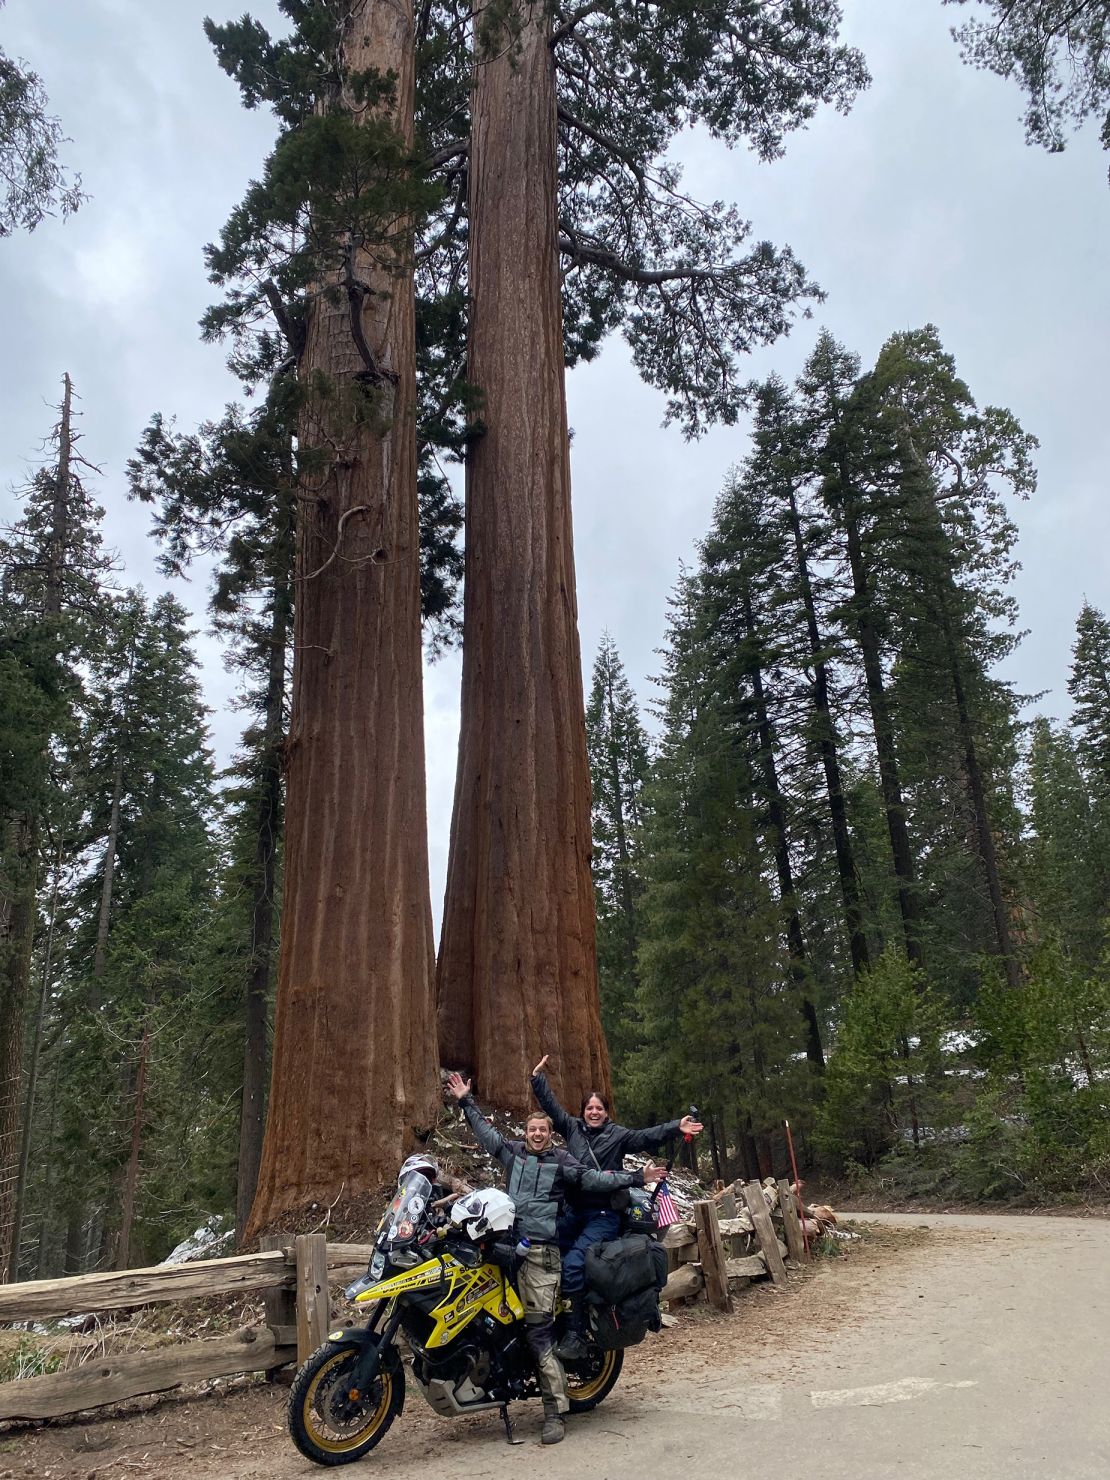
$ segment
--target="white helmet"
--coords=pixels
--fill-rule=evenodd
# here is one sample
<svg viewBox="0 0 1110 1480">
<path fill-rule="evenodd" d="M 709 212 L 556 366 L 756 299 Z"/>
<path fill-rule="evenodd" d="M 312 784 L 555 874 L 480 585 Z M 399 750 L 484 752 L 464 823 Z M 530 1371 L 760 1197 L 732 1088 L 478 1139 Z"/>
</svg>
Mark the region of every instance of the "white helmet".
<svg viewBox="0 0 1110 1480">
<path fill-rule="evenodd" d="M 515 1206 L 511 1198 L 501 1189 L 483 1189 L 467 1195 L 456 1201 L 451 1212 L 451 1223 L 458 1227 L 472 1240 L 476 1241 L 494 1232 L 504 1232 L 510 1230 L 515 1220 Z"/>
</svg>

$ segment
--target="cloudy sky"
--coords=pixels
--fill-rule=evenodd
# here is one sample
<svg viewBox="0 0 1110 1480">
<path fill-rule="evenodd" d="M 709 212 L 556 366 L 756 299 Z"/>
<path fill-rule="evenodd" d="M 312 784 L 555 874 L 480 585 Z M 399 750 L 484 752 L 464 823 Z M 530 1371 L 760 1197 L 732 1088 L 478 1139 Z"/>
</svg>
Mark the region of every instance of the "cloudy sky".
<svg viewBox="0 0 1110 1480">
<path fill-rule="evenodd" d="M 797 373 L 821 324 L 870 362 L 889 333 L 933 321 L 979 402 L 1008 405 L 1041 441 L 1039 492 L 1015 512 L 1021 535 L 1018 595 L 1028 636 L 1007 670 L 1023 692 L 1043 692 L 1042 710 L 1067 713 L 1066 675 L 1075 619 L 1082 597 L 1110 606 L 1110 553 L 1105 514 L 1110 448 L 1106 363 L 1110 334 L 1110 188 L 1093 129 L 1053 158 L 1024 145 L 1017 86 L 964 67 L 948 31 L 960 13 L 935 0 L 844 0 L 846 39 L 864 50 L 874 81 L 847 118 L 825 112 L 770 166 L 687 135 L 680 151 L 693 193 L 737 202 L 759 236 L 791 244 L 829 295 L 812 321 L 752 359 L 752 375 Z M 104 470 L 97 489 L 129 580 L 160 589 L 145 511 L 126 502 L 123 467 L 152 411 L 162 409 L 188 430 L 236 395 L 218 349 L 200 345 L 195 323 L 211 297 L 200 256 L 265 155 L 274 131 L 266 114 L 247 114 L 207 48 L 200 20 L 238 15 L 245 0 L 10 0 L 0 12 L 0 45 L 38 70 L 72 141 L 64 152 L 92 197 L 76 218 L 0 243 L 5 352 L 0 367 L 0 519 L 13 517 L 15 488 L 33 465 L 68 368 L 81 397 L 85 454 Z M 716 431 L 694 446 L 661 425 L 662 398 L 639 382 L 618 340 L 569 380 L 581 636 L 587 673 L 603 630 L 609 629 L 643 698 L 649 697 L 669 589 L 705 529 L 725 472 L 747 452 L 745 427 Z M 449 658 L 428 671 L 426 689 L 433 901 L 441 900 L 457 736 L 458 663 Z M 214 744 L 221 759 L 233 748 L 241 718 L 227 707 L 233 685 L 204 629 L 205 585 L 201 576 L 177 592 L 196 612 Z M 276 7 L 261 0 L 249 8 L 268 21 Z"/>
</svg>

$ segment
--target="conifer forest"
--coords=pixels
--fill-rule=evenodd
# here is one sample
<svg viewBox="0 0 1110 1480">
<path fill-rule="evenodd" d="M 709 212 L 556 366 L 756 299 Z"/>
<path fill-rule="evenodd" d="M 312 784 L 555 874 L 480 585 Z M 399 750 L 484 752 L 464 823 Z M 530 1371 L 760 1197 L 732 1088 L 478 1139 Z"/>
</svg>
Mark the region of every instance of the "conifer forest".
<svg viewBox="0 0 1110 1480">
<path fill-rule="evenodd" d="M 795 152 L 852 136 L 874 161 L 924 132 L 952 145 L 943 109 L 893 142 L 866 110 L 914 65 L 897 5 L 841 0 L 268 0 L 236 19 L 214 2 L 136 21 L 135 53 L 181 52 L 222 122 L 185 145 L 213 180 L 199 207 L 124 206 L 128 169 L 98 170 L 65 70 L 79 65 L 77 29 L 37 56 L 28 0 L 0 0 L 0 266 L 13 319 L 2 437 L 7 479 L 0 535 L 0 1281 L 150 1264 L 207 1221 L 237 1243 L 358 1213 L 445 1115 L 441 1071 L 465 1070 L 483 1105 L 520 1117 L 541 1055 L 565 1104 L 597 1088 L 633 1126 L 700 1110 L 702 1178 L 781 1175 L 785 1119 L 811 1180 L 903 1198 L 1034 1205 L 1110 1200 L 1110 588 L 1105 557 L 1106 417 L 1085 420 L 1089 497 L 1055 413 L 1069 355 L 1104 372 L 1110 301 L 1082 285 L 1085 341 L 1041 342 L 1039 304 L 1064 301 L 1080 268 L 1041 261 L 1019 280 L 1021 250 L 1062 215 L 1061 169 L 1094 225 L 1079 262 L 1104 277 L 1110 136 L 1110 2 L 914 0 L 957 108 L 997 107 L 981 183 L 986 215 L 1004 178 L 1029 204 L 1002 254 L 944 224 L 955 162 L 870 202 L 897 242 L 884 269 L 863 258 L 858 211 L 829 203 L 868 184 L 864 165 L 837 179 L 837 141 L 791 176 Z M 135 309 L 149 265 L 126 246 L 128 211 L 181 248 L 191 282 Z M 130 113 L 111 158 L 136 159 L 177 127 L 172 108 L 118 62 Z M 80 351 L 27 286 L 37 272 L 98 306 L 94 348 Z M 123 345 L 112 305 L 192 369 L 177 380 Z M 946 316 L 936 274 L 985 274 L 972 307 Z M 1066 522 L 1069 556 L 1037 563 Z M 786 199 L 805 248 L 779 234 Z"/>
</svg>

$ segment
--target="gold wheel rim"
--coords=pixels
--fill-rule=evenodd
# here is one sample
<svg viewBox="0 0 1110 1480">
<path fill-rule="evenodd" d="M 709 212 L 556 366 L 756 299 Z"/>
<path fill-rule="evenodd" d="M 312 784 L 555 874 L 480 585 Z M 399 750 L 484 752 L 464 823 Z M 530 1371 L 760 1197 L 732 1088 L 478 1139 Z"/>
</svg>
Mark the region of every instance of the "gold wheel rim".
<svg viewBox="0 0 1110 1480">
<path fill-rule="evenodd" d="M 617 1359 L 616 1351 L 605 1351 L 599 1371 L 593 1376 L 581 1383 L 575 1383 L 572 1378 L 572 1374 L 568 1373 L 568 1393 L 571 1399 L 579 1401 L 587 1401 L 596 1396 L 611 1375 Z"/>
<path fill-rule="evenodd" d="M 314 1376 L 307 1390 L 302 1406 L 305 1427 L 313 1443 L 326 1452 L 338 1454 L 348 1452 L 365 1444 L 380 1428 L 390 1408 L 392 1396 L 392 1376 L 386 1372 L 380 1373 L 381 1397 L 376 1409 L 367 1417 L 365 1424 L 352 1434 L 340 1439 L 332 1438 L 319 1424 L 315 1404 L 322 1381 L 351 1355 L 351 1348 L 345 1348 L 325 1361 Z"/>
</svg>

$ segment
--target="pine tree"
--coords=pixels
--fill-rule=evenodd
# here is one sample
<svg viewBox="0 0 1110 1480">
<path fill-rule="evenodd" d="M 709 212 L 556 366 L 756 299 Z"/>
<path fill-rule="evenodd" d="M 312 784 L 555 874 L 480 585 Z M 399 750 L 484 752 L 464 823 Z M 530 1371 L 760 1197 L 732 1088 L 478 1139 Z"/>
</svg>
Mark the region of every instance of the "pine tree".
<svg viewBox="0 0 1110 1480">
<path fill-rule="evenodd" d="M 1055 939 L 1082 975 L 1090 975 L 1100 971 L 1104 949 L 1108 906 L 1110 902 L 1106 864 L 1095 813 L 1071 733 L 1057 729 L 1043 716 L 1033 722 L 1027 773 L 1029 830 L 1027 871 L 1029 892 L 1035 912 L 1036 934 L 1039 940 Z"/>
<path fill-rule="evenodd" d="M 639 1037 L 635 1017 L 639 978 L 637 961 L 641 934 L 640 912 L 642 888 L 638 864 L 642 818 L 642 792 L 649 774 L 649 744 L 622 661 L 610 634 L 604 634 L 595 660 L 586 717 L 592 788 L 592 861 L 597 917 L 598 961 L 602 1018 L 618 1091 L 622 1085 L 623 1068 Z"/>
<path fill-rule="evenodd" d="M 745 1174 L 758 1176 L 767 1161 L 767 1136 L 786 1113 L 803 1125 L 809 1121 L 806 1073 L 794 1056 L 800 1035 L 798 994 L 785 967 L 780 906 L 771 891 L 757 830 L 759 780 L 751 764 L 752 752 L 721 703 L 709 650 L 702 637 L 696 577 L 684 574 L 672 600 L 660 704 L 665 725 L 652 781 L 645 791 L 644 893 L 639 1002 L 644 1044 L 628 1068 L 630 1101 L 639 1116 L 660 1116 L 682 1099 L 694 1099 L 741 1148 Z"/>
<path fill-rule="evenodd" d="M 0 815 L 0 1274 L 12 1278 L 19 1253 L 15 1211 L 20 1198 L 22 1064 L 43 845 L 47 841 L 53 794 L 51 771 L 58 744 L 74 719 L 82 687 L 80 666 L 94 648 L 106 613 L 100 585 L 111 563 L 102 550 L 98 526 L 101 512 L 88 495 L 81 475 L 91 468 L 79 452 L 71 380 L 65 375 L 60 418 L 53 432 L 56 460 L 35 475 L 27 492 L 23 517 L 5 534 L 0 551 L 3 584 L 0 617 L 0 682 L 6 702 L 0 774 L 3 811 Z"/>
<path fill-rule="evenodd" d="M 812 709 L 809 733 L 820 754 L 839 882 L 854 972 L 868 968 L 870 956 L 849 824 L 841 755 L 841 737 L 834 710 L 834 689 L 830 672 L 839 647 L 824 631 L 818 604 L 820 588 L 813 568 L 829 563 L 828 537 L 808 487 L 819 450 L 807 441 L 806 430 L 784 383 L 774 376 L 754 390 L 755 418 L 751 472 L 778 505 L 788 532 L 791 570 L 787 585 L 800 607 L 799 626 L 804 623 L 805 649 L 795 660 L 807 687 Z M 802 503 L 808 493 L 808 508 Z"/>
<path fill-rule="evenodd" d="M 212 781 L 196 667 L 183 608 L 169 595 L 150 603 L 138 592 L 120 603 L 120 619 L 96 675 L 98 701 L 87 721 L 89 820 L 85 854 L 96 860 L 75 887 L 71 907 L 80 918 L 73 931 L 71 954 L 74 993 L 69 1024 L 76 1085 L 89 1084 L 98 1107 L 91 1135 L 78 1135 L 86 1194 L 74 1215 L 87 1220 L 90 1192 L 99 1204 L 101 1257 L 123 1269 L 142 1248 L 144 1143 L 166 1065 L 178 1050 L 179 1020 L 188 1016 L 191 995 L 202 990 L 196 957 L 205 933 L 216 864 L 209 831 L 213 806 Z M 175 1102 L 184 1134 L 194 1097 Z M 73 1120 L 88 1112 L 74 1103 Z"/>
<path fill-rule="evenodd" d="M 847 567 L 847 590 L 838 614 L 858 648 L 877 761 L 907 958 L 916 963 L 921 960 L 920 901 L 916 883 L 915 847 L 911 841 L 884 660 L 884 610 L 877 591 L 874 566 L 878 536 L 871 527 L 882 504 L 869 498 L 868 475 L 873 460 L 874 392 L 868 383 L 859 384 L 859 361 L 823 332 L 797 384 L 804 423 L 817 452 L 815 471 L 822 481 L 822 495 L 831 520 L 843 542 L 843 554 Z"/>
<path fill-rule="evenodd" d="M 1068 688 L 1074 706 L 1070 724 L 1075 738 L 1075 751 L 1091 799 L 1094 855 L 1093 866 L 1101 882 L 1101 905 L 1098 911 L 1099 921 L 1104 927 L 1110 910 L 1110 624 L 1102 612 L 1085 601 L 1078 618 Z"/>
<path fill-rule="evenodd" d="M 783 669 L 790 660 L 793 638 L 781 582 L 787 565 L 784 529 L 769 512 L 757 469 L 751 463 L 728 483 L 717 502 L 711 533 L 701 546 L 700 614 L 723 714 L 732 716 L 740 743 L 747 748 L 764 845 L 773 862 L 792 975 L 806 1025 L 805 1049 L 809 1062 L 819 1073 L 824 1066 L 821 1026 L 816 1002 L 817 987 L 806 945 L 795 881 L 792 839 L 795 808 L 781 781 L 785 734 L 797 721 L 778 689 L 788 687 Z"/>
<path fill-rule="evenodd" d="M 923 733 L 916 752 L 927 777 L 937 757 L 938 703 L 948 706 L 952 751 L 978 866 L 978 889 L 986 894 L 987 948 L 999 957 L 1012 987 L 1021 976 L 1010 920 L 1012 904 L 1005 879 L 1004 837 L 1016 848 L 1017 815 L 1007 780 L 1016 763 L 1016 698 L 989 671 L 1016 646 L 1014 604 L 1006 589 L 1014 569 L 1012 552 L 1017 532 L 1003 502 L 1004 491 L 1024 498 L 1036 485 L 1031 456 L 1037 444 L 1006 410 L 990 407 L 980 411 L 931 325 L 922 330 L 897 334 L 885 344 L 870 380 L 891 447 L 891 481 L 884 501 L 880 585 L 886 585 L 892 645 L 899 655 L 893 693 L 903 733 L 903 758 L 911 753 L 906 731 L 916 708 Z M 935 836 L 928 838 L 931 867 L 941 853 Z"/>
<path fill-rule="evenodd" d="M 225 884 L 226 907 L 239 915 L 240 943 L 232 952 L 242 971 L 242 1063 L 236 1221 L 241 1238 L 253 1202 L 263 1137 L 273 963 L 277 937 L 277 887 L 284 804 L 283 762 L 287 705 L 287 659 L 292 630 L 295 497 L 295 456 L 282 383 L 277 383 L 262 410 L 249 418 L 233 406 L 219 423 L 205 425 L 193 436 L 177 435 L 155 416 L 129 469 L 133 494 L 156 505 L 155 531 L 164 541 L 163 569 L 179 574 L 199 552 L 218 557 L 211 607 L 217 630 L 229 641 L 232 664 L 242 672 L 244 688 L 238 704 L 253 712 L 234 766 L 234 789 L 228 799 L 238 819 L 231 842 L 234 885 Z"/>
<path fill-rule="evenodd" d="M 1067 689 L 1075 705 L 1071 722 L 1077 736 L 1076 747 L 1094 796 L 1101 806 L 1110 802 L 1110 622 L 1102 612 L 1085 601 L 1077 621 L 1072 667 Z"/>
</svg>

